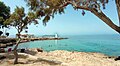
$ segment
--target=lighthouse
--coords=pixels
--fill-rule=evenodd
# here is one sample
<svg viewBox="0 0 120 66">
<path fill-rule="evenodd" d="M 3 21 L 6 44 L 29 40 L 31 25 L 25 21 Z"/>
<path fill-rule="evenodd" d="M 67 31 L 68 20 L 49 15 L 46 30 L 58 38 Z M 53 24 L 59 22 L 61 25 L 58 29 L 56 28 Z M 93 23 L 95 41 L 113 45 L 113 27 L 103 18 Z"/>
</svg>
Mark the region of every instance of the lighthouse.
<svg viewBox="0 0 120 66">
<path fill-rule="evenodd" d="M 58 38 L 58 34 L 56 32 L 55 37 L 56 38 Z"/>
</svg>

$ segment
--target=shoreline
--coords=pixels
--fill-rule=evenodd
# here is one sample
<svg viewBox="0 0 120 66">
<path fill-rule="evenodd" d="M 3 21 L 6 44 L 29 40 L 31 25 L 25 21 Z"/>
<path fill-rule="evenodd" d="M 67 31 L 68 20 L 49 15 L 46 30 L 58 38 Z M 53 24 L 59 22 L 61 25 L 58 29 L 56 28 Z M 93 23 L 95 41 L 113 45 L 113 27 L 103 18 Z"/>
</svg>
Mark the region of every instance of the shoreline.
<svg viewBox="0 0 120 66">
<path fill-rule="evenodd" d="M 2 66 L 9 66 L 7 65 L 12 66 L 34 66 L 32 65 L 36 66 L 40 65 L 38 66 L 120 66 L 120 61 L 117 61 L 113 60 L 117 57 L 110 57 L 105 55 L 101 53 L 84 52 L 75 52 L 77 51 L 72 52 L 64 50 L 57 50 L 48 52 L 44 51 L 43 52 L 39 52 L 35 49 L 29 49 L 29 51 L 24 52 L 26 53 L 20 53 L 19 51 L 19 56 L 22 56 L 19 58 L 19 62 L 24 63 L 22 64 L 13 65 L 13 63 L 12 63 L 14 59 L 15 58 L 9 59 L 7 59 L 11 57 L 9 56 L 14 57 L 12 54 L 13 53 L 9 53 L 6 59 L 5 59 L 0 62 Z"/>
<path fill-rule="evenodd" d="M 7 47 L 15 45 L 16 39 L 18 38 L 0 38 L 0 48 L 7 48 Z M 44 40 L 58 40 L 69 39 L 67 38 L 22 38 L 21 42 L 19 43 L 24 43 L 34 41 L 38 41 L 41 40 L 39 41 Z"/>
</svg>

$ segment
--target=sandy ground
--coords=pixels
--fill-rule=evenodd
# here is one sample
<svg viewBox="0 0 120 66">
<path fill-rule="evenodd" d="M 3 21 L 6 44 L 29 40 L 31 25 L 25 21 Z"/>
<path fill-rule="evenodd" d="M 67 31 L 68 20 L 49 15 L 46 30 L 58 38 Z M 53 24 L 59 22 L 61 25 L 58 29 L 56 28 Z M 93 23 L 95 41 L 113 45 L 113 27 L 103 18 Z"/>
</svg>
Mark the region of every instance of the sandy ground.
<svg viewBox="0 0 120 66">
<path fill-rule="evenodd" d="M 0 60 L 0 66 L 120 66 L 120 61 L 115 61 L 114 58 L 107 58 L 109 57 L 104 55 L 104 54 L 97 53 L 93 53 L 77 52 L 72 52 L 61 50 L 55 50 L 57 51 L 45 52 L 39 52 L 35 51 L 33 52 L 29 51 L 28 53 L 28 51 L 25 53 L 19 53 L 19 64 L 14 65 L 13 63 L 14 59 L 14 57 L 12 53 L 5 54 L 3 54 L 7 56 L 7 58 L 2 60 Z"/>
</svg>

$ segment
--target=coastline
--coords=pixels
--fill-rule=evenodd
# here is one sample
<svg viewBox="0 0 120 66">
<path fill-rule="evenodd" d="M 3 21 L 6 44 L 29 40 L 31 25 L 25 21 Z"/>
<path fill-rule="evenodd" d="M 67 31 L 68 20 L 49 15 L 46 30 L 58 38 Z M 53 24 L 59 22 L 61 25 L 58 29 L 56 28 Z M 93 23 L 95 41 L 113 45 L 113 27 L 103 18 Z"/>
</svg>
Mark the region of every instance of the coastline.
<svg viewBox="0 0 120 66">
<path fill-rule="evenodd" d="M 33 66 L 39 66 L 37 65 L 42 66 L 120 66 L 120 61 L 115 61 L 115 59 L 114 61 L 115 57 L 110 57 L 100 53 L 84 52 L 74 52 L 76 51 L 72 52 L 63 50 L 57 50 L 48 52 L 42 51 L 44 52 L 39 52 L 35 49 L 30 49 L 24 53 L 20 53 L 19 51 L 19 57 L 20 55 L 19 61 L 20 63 L 15 65 L 12 63 L 14 59 L 14 57 L 12 53 L 6 54 L 7 56 L 7 58 L 0 61 L 1 65 L 0 66 L 9 66 L 7 65 L 12 66 L 31 66 L 35 65 Z M 11 59 L 9 58 L 12 57 Z"/>
<path fill-rule="evenodd" d="M 6 47 L 15 45 L 15 43 L 17 39 L 18 38 L 0 38 L 0 48 L 6 48 Z M 69 39 L 67 38 L 22 38 L 21 42 L 19 43 L 23 43 L 32 41 L 45 40 L 58 40 Z"/>
</svg>

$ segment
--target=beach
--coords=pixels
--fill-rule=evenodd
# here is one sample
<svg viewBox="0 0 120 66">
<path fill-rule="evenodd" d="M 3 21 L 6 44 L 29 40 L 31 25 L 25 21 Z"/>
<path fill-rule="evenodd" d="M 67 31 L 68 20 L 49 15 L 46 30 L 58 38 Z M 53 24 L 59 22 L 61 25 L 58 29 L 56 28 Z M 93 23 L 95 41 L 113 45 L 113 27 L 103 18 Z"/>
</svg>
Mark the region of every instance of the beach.
<svg viewBox="0 0 120 66">
<path fill-rule="evenodd" d="M 120 66 L 120 0 L 67 0 L 0 0 L 0 10 L 1 8 L 0 15 L 0 66 Z"/>
<path fill-rule="evenodd" d="M 42 51 L 44 52 L 39 52 L 35 49 L 31 49 L 33 50 L 26 51 L 25 53 L 19 53 L 19 64 L 14 65 L 13 62 L 14 58 L 13 53 L 10 53 L 6 54 L 7 56 L 8 57 L 2 60 L 0 60 L 0 66 L 120 66 L 120 62 L 119 60 L 117 61 L 113 60 L 116 58 L 114 57 L 110 57 L 100 53 L 83 52 L 74 52 L 76 51 L 72 52 L 63 50 L 57 50 L 48 52 Z"/>
<path fill-rule="evenodd" d="M 14 47 L 15 46 L 9 47 L 4 49 L 6 49 L 5 53 L 0 53 L 0 66 L 120 66 L 120 62 L 118 59 L 117 61 L 115 60 L 119 55 L 120 54 L 119 51 L 119 38 L 117 36 L 111 35 L 113 36 L 105 36 L 107 37 L 101 36 L 69 36 L 70 39 L 60 40 L 53 40 L 37 41 L 33 41 L 19 44 L 18 51 L 19 57 L 19 61 L 18 59 L 19 64 L 13 64 L 14 60 L 14 57 L 13 52 L 7 52 L 8 49 L 11 48 L 12 51 Z M 20 53 L 21 49 L 25 49 L 25 52 L 21 52 Z M 41 49 L 40 48 L 42 49 L 38 51 L 37 49 Z"/>
</svg>

